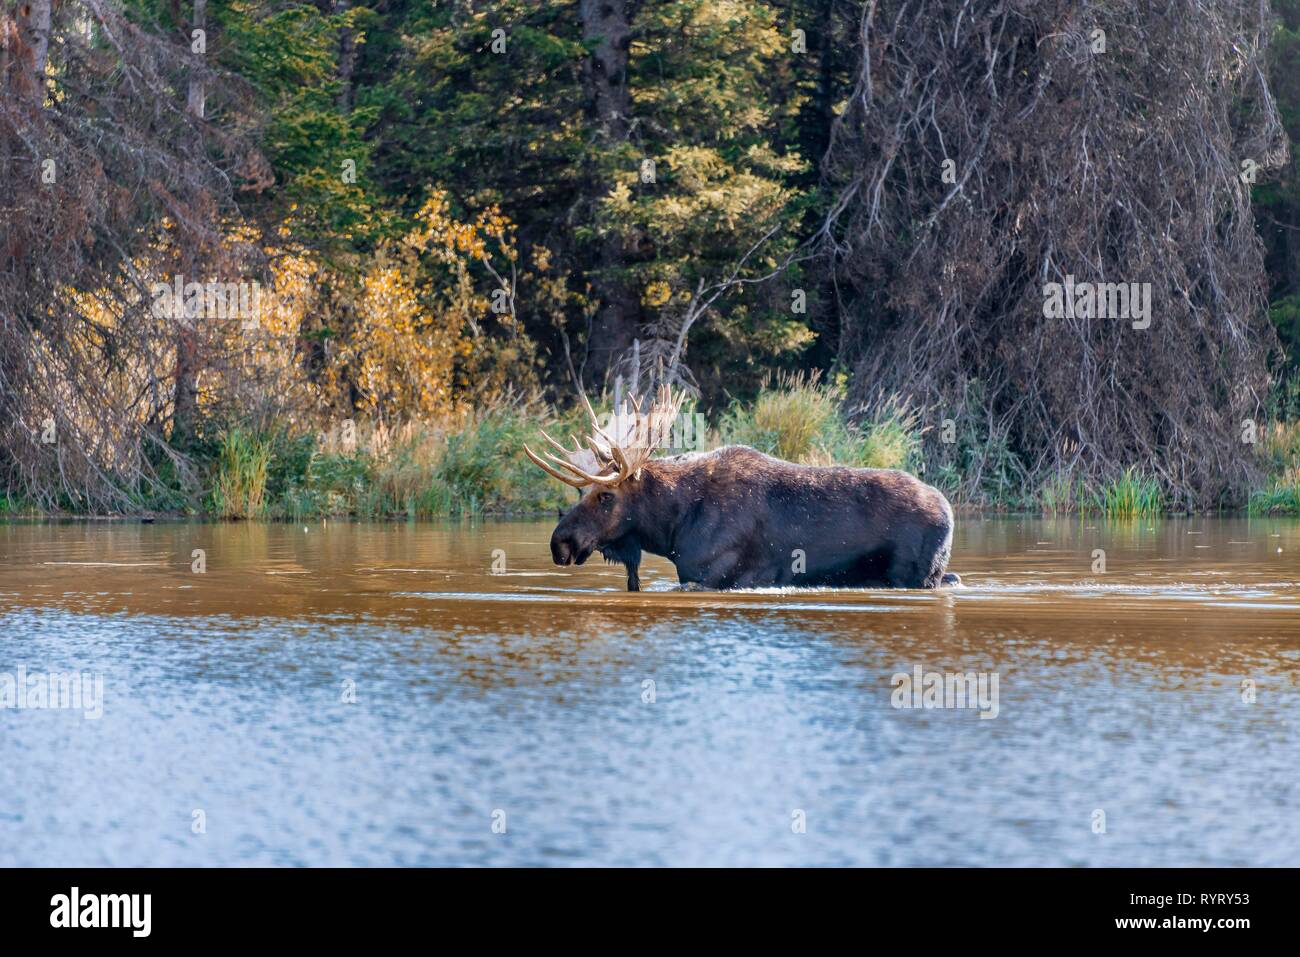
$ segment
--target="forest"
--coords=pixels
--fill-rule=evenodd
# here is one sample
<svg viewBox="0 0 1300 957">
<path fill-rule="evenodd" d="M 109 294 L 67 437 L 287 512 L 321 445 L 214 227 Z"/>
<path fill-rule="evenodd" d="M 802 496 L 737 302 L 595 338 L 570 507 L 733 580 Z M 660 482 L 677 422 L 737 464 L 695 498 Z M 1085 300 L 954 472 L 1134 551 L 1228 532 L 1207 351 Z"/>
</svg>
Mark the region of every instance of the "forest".
<svg viewBox="0 0 1300 957">
<path fill-rule="evenodd" d="M 600 408 L 666 383 L 685 390 L 707 446 L 739 441 L 795 461 L 910 469 L 968 508 L 1143 516 L 1178 511 L 1300 512 L 1300 96 L 1300 0 L 674 0 L 0 0 L 0 515 L 195 515 L 232 518 L 413 517 L 552 511 L 573 496 L 521 456 L 543 426 L 567 435 L 588 395 Z"/>
</svg>

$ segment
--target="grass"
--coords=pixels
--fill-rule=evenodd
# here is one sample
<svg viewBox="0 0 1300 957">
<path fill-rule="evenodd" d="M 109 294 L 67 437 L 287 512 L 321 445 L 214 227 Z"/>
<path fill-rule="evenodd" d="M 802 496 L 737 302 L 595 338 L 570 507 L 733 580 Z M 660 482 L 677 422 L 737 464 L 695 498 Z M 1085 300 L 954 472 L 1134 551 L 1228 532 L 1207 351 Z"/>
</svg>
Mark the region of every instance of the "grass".
<svg viewBox="0 0 1300 957">
<path fill-rule="evenodd" d="M 521 454 L 523 444 L 539 445 L 542 425 L 556 437 L 586 432 L 585 415 L 577 409 L 558 415 L 536 401 L 521 401 L 476 412 L 464 412 L 440 422 L 408 422 L 390 429 L 375 423 L 358 423 L 345 442 L 340 434 L 259 435 L 237 428 L 222 433 L 215 447 L 208 507 L 212 515 L 228 518 L 265 517 L 298 521 L 326 516 L 430 518 L 495 514 L 550 514 L 575 502 L 576 492 L 545 475 Z M 854 425 L 842 418 L 843 385 L 822 383 L 815 377 L 794 376 L 767 383 L 752 406 L 733 405 L 711 436 L 711 445 L 742 442 L 796 462 L 905 469 L 918 454 L 920 437 L 915 418 L 902 404 L 888 400 Z"/>
<path fill-rule="evenodd" d="M 1084 514 L 1090 510 L 1091 498 L 1085 483 L 1071 473 L 1062 471 L 1052 476 L 1038 490 L 1038 501 L 1043 512 L 1052 515 Z"/>
<path fill-rule="evenodd" d="M 244 429 L 234 428 L 224 433 L 221 439 L 214 482 L 210 499 L 210 509 L 217 517 L 246 519 L 262 517 L 264 511 L 268 472 L 273 453 L 272 440 Z"/>
<path fill-rule="evenodd" d="M 1110 519 L 1129 519 L 1154 517 L 1164 513 L 1164 493 L 1158 481 L 1131 466 L 1121 474 L 1111 479 L 1092 494 L 1092 509 Z"/>
<path fill-rule="evenodd" d="M 746 408 L 734 403 L 723 418 L 720 430 L 726 444 L 747 445 L 789 461 L 807 462 L 824 455 L 826 444 L 835 440 L 839 422 L 839 397 L 818 382 L 818 376 L 799 375 L 779 376 L 776 383 L 765 382 L 755 402 Z"/>
<path fill-rule="evenodd" d="M 551 417 L 533 402 L 460 415 L 438 423 L 408 422 L 391 429 L 372 423 L 357 424 L 354 440 L 345 441 L 338 435 L 306 436 L 276 441 L 269 473 L 266 514 L 270 517 L 297 520 L 327 516 L 349 516 L 371 519 L 403 516 L 411 519 L 509 513 L 547 513 L 574 501 L 574 492 L 537 470 L 521 453 L 523 443 L 538 444 L 539 424 Z M 565 416 L 556 427 L 570 428 Z"/>
<path fill-rule="evenodd" d="M 843 382 L 823 383 L 817 375 L 794 374 L 766 380 L 756 400 L 749 407 L 734 402 L 719 422 L 718 435 L 722 444 L 743 444 L 791 462 L 818 465 L 838 464 L 875 468 L 906 468 L 914 464 L 921 443 L 916 417 L 904 404 L 891 397 L 868 412 L 864 411 L 858 423 L 848 422 L 842 415 L 844 392 Z"/>
<path fill-rule="evenodd" d="M 934 484 L 946 493 L 954 505 L 1012 511 L 1037 509 L 1039 504 L 1023 461 L 1013 448 L 1006 422 L 989 413 L 985 387 L 980 381 L 970 381 L 964 384 L 961 397 L 954 410 L 938 422 L 940 443 L 931 445 L 933 456 L 931 477 Z"/>
<path fill-rule="evenodd" d="M 1098 515 L 1110 519 L 1123 520 L 1155 517 L 1164 514 L 1166 502 L 1164 493 L 1159 481 L 1136 468 L 1131 467 L 1099 485 L 1093 485 L 1070 472 L 1060 472 L 1050 477 L 1037 491 L 1037 502 L 1044 513 L 1052 515 Z"/>
<path fill-rule="evenodd" d="M 1300 515 L 1300 420 L 1274 424 L 1265 430 L 1260 450 L 1270 467 L 1270 477 L 1265 487 L 1252 493 L 1246 510 L 1253 515 Z"/>
<path fill-rule="evenodd" d="M 36 517 L 42 514 L 41 510 L 25 497 L 15 497 L 6 491 L 0 498 L 0 520 L 16 518 Z"/>
<path fill-rule="evenodd" d="M 1250 515 L 1300 515 L 1300 468 L 1291 468 L 1281 475 L 1276 477 L 1263 489 L 1253 492 L 1249 500 L 1248 511 Z"/>
<path fill-rule="evenodd" d="M 861 467 L 901 469 L 918 467 L 921 444 L 921 433 L 916 413 L 896 397 L 891 396 L 873 409 L 856 425 L 845 431 L 846 447 L 831 446 L 837 462 Z"/>
<path fill-rule="evenodd" d="M 349 437 L 284 429 L 268 432 L 242 427 L 221 428 L 200 441 L 195 459 L 205 478 L 201 512 L 218 518 L 304 520 L 335 515 L 371 519 L 553 513 L 574 503 L 577 493 L 537 469 L 520 453 L 525 442 L 538 448 L 542 426 L 558 437 L 587 431 L 586 415 L 577 408 L 559 414 L 535 399 L 504 402 L 483 410 L 464 411 L 435 422 L 411 421 L 393 427 L 359 421 Z M 958 506 L 1139 519 L 1163 514 L 1169 502 L 1158 479 L 1133 466 L 1101 482 L 1081 473 L 1063 471 L 1028 489 L 1026 472 L 1001 437 L 985 435 L 968 422 L 946 437 L 950 451 L 927 475 L 921 453 L 923 432 L 917 414 L 894 397 L 883 398 L 846 419 L 843 379 L 825 383 L 817 375 L 788 375 L 766 380 L 752 404 L 733 403 L 707 433 L 705 447 L 742 443 L 788 460 L 805 464 L 907 469 L 943 489 Z M 1271 478 L 1248 498 L 1250 514 L 1300 514 L 1300 421 L 1272 425 L 1261 434 L 1260 450 Z M 141 503 L 143 511 L 191 511 L 197 503 L 176 482 L 175 497 Z M 22 496 L 0 493 L 0 520 L 44 513 Z"/>
</svg>

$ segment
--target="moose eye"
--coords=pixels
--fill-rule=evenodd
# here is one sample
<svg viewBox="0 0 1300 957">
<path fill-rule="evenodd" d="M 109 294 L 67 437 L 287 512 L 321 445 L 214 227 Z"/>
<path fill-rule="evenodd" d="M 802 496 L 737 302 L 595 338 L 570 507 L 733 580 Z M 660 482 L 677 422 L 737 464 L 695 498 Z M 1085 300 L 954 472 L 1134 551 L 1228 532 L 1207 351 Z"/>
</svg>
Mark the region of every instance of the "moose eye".
<svg viewBox="0 0 1300 957">
<path fill-rule="evenodd" d="M 605 507 L 611 506 L 616 498 L 612 492 L 601 492 L 598 497 L 599 504 Z"/>
</svg>

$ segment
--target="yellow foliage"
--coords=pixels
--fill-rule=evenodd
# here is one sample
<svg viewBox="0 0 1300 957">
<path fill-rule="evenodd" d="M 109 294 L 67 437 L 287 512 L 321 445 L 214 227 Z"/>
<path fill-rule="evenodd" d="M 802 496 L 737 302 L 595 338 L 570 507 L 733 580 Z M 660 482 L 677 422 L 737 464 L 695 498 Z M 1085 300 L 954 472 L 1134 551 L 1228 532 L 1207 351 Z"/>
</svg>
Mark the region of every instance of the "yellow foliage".
<svg viewBox="0 0 1300 957">
<path fill-rule="evenodd" d="M 452 383 L 455 358 L 469 354 L 470 345 L 462 334 L 463 322 L 453 310 L 432 316 L 423 305 L 413 275 L 397 266 L 378 262 L 364 276 L 356 326 L 337 356 L 338 363 L 348 369 L 360 397 L 359 404 L 364 410 L 382 415 L 435 415 L 446 412 L 452 405 Z"/>
<path fill-rule="evenodd" d="M 484 404 L 510 391 L 528 387 L 534 357 L 532 343 L 516 326 L 513 313 L 516 254 L 513 224 L 494 206 L 463 222 L 452 215 L 446 195 L 437 191 L 423 204 L 409 233 L 367 254 L 329 262 L 314 251 L 288 244 L 291 227 L 279 230 L 263 252 L 269 267 L 261 277 L 239 272 L 258 236 L 250 227 L 230 224 L 225 235 L 230 257 L 212 266 L 223 275 L 185 275 L 184 282 L 236 282 L 256 285 L 256 315 L 206 316 L 185 323 L 156 311 L 148 291 L 157 283 L 169 286 L 176 278 L 175 256 L 165 244 L 134 264 L 143 283 L 110 290 L 70 290 L 73 301 L 89 321 L 79 327 L 88 361 L 102 349 L 124 310 L 140 311 L 155 349 L 131 351 L 101 378 L 105 394 L 150 397 L 135 404 L 138 425 L 169 410 L 180 349 L 187 349 L 196 369 L 200 419 L 236 413 L 256 421 L 272 420 L 309 426 L 358 415 L 384 424 L 414 419 L 435 420 L 457 413 L 466 400 Z M 99 396 L 70 397 L 63 403 L 67 418 L 95 426 Z M 533 258 L 539 273 L 524 271 L 523 280 L 555 287 L 554 298 L 565 296 L 564 278 L 540 275 L 549 267 L 550 252 L 543 249 Z M 511 311 L 495 314 L 491 307 L 499 289 L 506 294 Z"/>
<path fill-rule="evenodd" d="M 501 348 L 482 334 L 481 324 L 491 313 L 493 290 L 502 289 L 512 297 L 509 279 L 516 255 L 513 224 L 493 206 L 466 223 L 452 216 L 445 192 L 434 192 L 417 213 L 412 231 L 356 263 L 357 279 L 339 272 L 304 254 L 277 256 L 271 318 L 260 333 L 280 343 L 279 355 L 289 355 L 296 368 L 281 371 L 306 382 L 301 353 L 302 340 L 314 332 L 323 342 L 323 360 L 309 378 L 317 409 L 348 415 L 358 411 L 382 420 L 437 417 L 449 413 L 471 389 L 476 399 L 484 398 L 483 383 L 469 380 L 477 370 L 500 357 Z M 504 324 L 512 325 L 513 315 L 496 315 Z"/>
<path fill-rule="evenodd" d="M 652 307 L 658 307 L 667 303 L 672 297 L 672 288 L 668 283 L 661 280 L 656 280 L 647 284 L 642 296 L 642 300 L 645 305 Z"/>
</svg>

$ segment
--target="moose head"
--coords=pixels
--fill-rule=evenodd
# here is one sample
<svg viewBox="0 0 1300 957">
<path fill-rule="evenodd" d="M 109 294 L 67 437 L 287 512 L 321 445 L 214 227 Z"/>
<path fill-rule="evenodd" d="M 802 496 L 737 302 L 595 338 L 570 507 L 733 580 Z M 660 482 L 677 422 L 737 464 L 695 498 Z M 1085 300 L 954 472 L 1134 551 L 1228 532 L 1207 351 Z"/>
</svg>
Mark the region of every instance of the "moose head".
<svg viewBox="0 0 1300 957">
<path fill-rule="evenodd" d="M 608 430 L 603 428 L 589 401 L 583 396 L 592 430 L 582 443 L 573 436 L 574 449 L 566 448 L 543 430 L 542 434 L 554 451 L 543 451 L 540 456 L 525 444 L 524 450 L 529 459 L 553 477 L 584 492 L 578 504 L 560 519 L 549 544 L 556 565 L 582 564 L 598 549 L 607 560 L 623 563 L 628 569 L 628 590 L 639 591 L 638 568 L 641 556 L 641 530 L 655 523 L 647 522 L 653 503 L 647 489 L 654 483 L 647 468 L 655 451 L 665 444 L 686 395 L 663 386 L 645 410 L 639 398 L 626 402 L 613 417 Z"/>
</svg>

